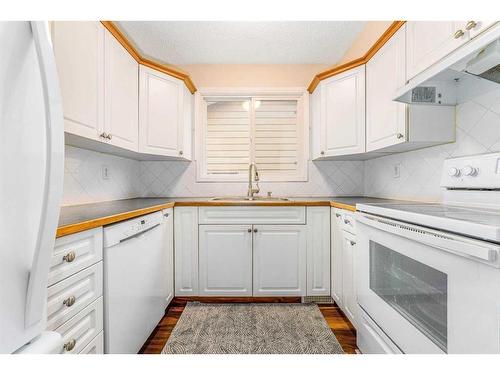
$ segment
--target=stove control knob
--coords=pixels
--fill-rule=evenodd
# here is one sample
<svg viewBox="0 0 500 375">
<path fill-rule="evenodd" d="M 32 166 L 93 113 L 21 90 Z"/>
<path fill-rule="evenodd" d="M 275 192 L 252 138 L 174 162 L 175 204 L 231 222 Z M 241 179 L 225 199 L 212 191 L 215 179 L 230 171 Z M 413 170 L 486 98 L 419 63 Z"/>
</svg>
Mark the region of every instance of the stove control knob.
<svg viewBox="0 0 500 375">
<path fill-rule="evenodd" d="M 478 170 L 475 168 L 469 165 L 468 165 L 463 168 L 463 172 L 465 176 L 473 176 L 477 175 Z"/>
<path fill-rule="evenodd" d="M 450 177 L 458 177 L 460 174 L 460 170 L 454 167 L 453 167 L 449 169 L 448 173 Z"/>
</svg>

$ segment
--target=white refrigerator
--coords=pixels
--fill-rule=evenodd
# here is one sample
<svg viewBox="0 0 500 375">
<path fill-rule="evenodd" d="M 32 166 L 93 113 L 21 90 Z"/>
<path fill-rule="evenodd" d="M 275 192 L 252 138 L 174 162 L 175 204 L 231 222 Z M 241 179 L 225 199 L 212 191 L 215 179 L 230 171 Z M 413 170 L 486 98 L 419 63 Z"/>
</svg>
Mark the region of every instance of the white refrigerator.
<svg viewBox="0 0 500 375">
<path fill-rule="evenodd" d="M 0 22 L 0 353 L 50 353 L 58 350 L 61 338 L 56 332 L 44 332 L 47 282 L 50 258 L 55 239 L 63 181 L 64 146 L 62 105 L 54 57 L 47 22 L 13 22 Z"/>
</svg>

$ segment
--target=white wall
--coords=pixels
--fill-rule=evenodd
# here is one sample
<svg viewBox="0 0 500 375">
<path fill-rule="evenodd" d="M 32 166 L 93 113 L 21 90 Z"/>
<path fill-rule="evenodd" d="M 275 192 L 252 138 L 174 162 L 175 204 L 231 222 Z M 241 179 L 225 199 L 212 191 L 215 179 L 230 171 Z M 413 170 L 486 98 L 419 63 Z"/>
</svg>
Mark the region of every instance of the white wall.
<svg viewBox="0 0 500 375">
<path fill-rule="evenodd" d="M 439 185 L 443 160 L 449 157 L 454 157 L 500 151 L 500 89 L 494 91 L 457 106 L 457 127 L 456 142 L 449 144 L 374 159 L 365 162 L 365 186 L 364 190 L 366 195 L 388 198 L 438 202 L 442 200 L 442 190 Z M 396 162 L 401 164 L 399 178 L 393 178 L 393 169 Z"/>
</svg>

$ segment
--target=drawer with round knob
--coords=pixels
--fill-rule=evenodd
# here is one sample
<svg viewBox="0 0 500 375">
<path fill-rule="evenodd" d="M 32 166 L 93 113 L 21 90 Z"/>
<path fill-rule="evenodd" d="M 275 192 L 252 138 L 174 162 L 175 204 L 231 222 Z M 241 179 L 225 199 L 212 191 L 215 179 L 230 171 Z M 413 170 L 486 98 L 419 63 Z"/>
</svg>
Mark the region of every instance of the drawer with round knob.
<svg viewBox="0 0 500 375">
<path fill-rule="evenodd" d="M 47 320 L 46 329 L 50 330 L 54 330 L 74 316 L 81 310 L 102 295 L 103 289 L 103 263 L 101 261 L 49 287 L 47 291 Z"/>
<path fill-rule="evenodd" d="M 96 228 L 90 230 L 58 238 L 56 240 L 55 246 L 52 255 L 48 279 L 48 285 L 50 286 L 84 269 L 85 268 L 102 260 L 102 251 L 103 245 L 102 232 L 102 228 Z"/>
<path fill-rule="evenodd" d="M 103 330 L 103 298 L 99 297 L 98 299 L 83 309 L 73 317 L 55 330 L 62 335 L 62 344 L 60 350 L 61 354 L 78 354 Z"/>
</svg>

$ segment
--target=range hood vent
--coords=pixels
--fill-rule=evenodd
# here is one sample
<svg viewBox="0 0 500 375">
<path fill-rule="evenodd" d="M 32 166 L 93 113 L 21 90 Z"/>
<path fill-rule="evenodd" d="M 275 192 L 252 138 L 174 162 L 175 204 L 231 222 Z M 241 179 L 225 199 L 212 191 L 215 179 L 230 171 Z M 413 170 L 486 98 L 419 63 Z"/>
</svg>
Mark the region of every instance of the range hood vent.
<svg viewBox="0 0 500 375">
<path fill-rule="evenodd" d="M 394 100 L 410 104 L 421 105 L 442 105 L 453 106 L 469 100 L 476 96 L 481 95 L 493 90 L 500 88 L 500 24 L 497 24 L 485 33 L 474 38 L 441 60 L 413 78 L 397 92 Z"/>
</svg>

